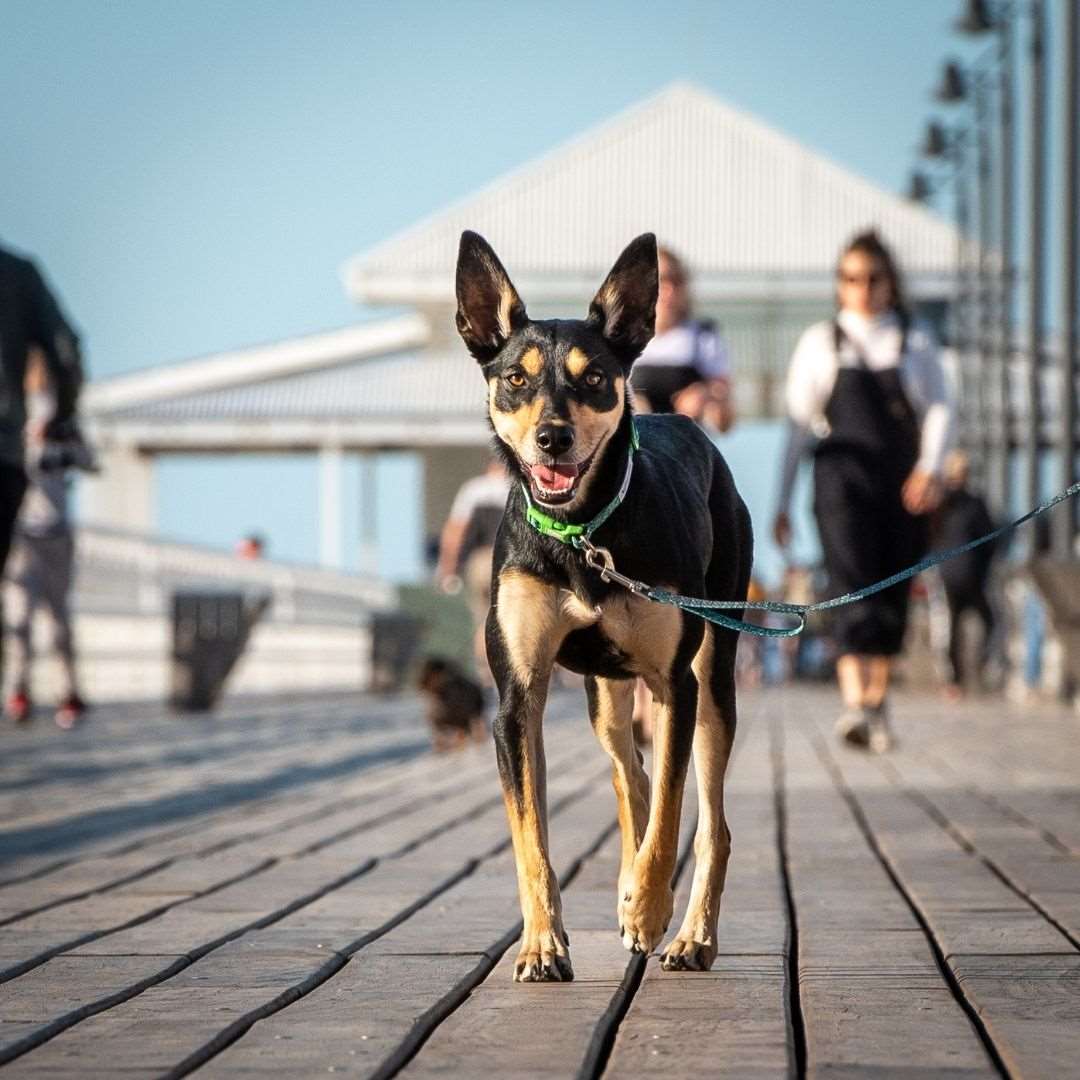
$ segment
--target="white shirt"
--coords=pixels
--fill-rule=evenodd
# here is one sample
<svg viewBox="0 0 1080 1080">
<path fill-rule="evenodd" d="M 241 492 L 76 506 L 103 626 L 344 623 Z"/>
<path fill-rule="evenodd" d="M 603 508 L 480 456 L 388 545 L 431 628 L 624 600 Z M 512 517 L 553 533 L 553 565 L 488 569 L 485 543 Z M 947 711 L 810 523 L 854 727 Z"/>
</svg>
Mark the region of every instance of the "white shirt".
<svg viewBox="0 0 1080 1080">
<path fill-rule="evenodd" d="M 902 332 L 899 317 L 893 312 L 869 318 L 846 310 L 836 316 L 847 338 L 837 354 L 832 320 L 823 321 L 808 328 L 798 342 L 790 364 L 786 388 L 786 403 L 793 430 L 782 478 L 780 510 L 788 508 L 798 462 L 809 441 L 829 434 L 824 414 L 840 367 L 859 367 L 861 358 L 871 372 L 899 368 L 902 387 L 920 424 L 920 454 L 915 468 L 939 476 L 953 433 L 953 403 L 948 380 L 940 362 L 938 342 L 927 324 L 917 320 L 909 328 L 904 353 L 900 355 Z"/>
<path fill-rule="evenodd" d="M 468 521 L 477 507 L 496 507 L 500 509 L 505 506 L 510 489 L 510 482 L 505 473 L 495 474 L 485 473 L 464 482 L 455 497 L 450 510 L 449 519 L 457 521 Z"/>
<path fill-rule="evenodd" d="M 672 366 L 676 367 L 693 364 L 703 379 L 729 378 L 730 372 L 730 359 L 726 345 L 713 329 L 700 327 L 695 320 L 687 320 L 652 338 L 636 362 L 641 365 Z"/>
</svg>

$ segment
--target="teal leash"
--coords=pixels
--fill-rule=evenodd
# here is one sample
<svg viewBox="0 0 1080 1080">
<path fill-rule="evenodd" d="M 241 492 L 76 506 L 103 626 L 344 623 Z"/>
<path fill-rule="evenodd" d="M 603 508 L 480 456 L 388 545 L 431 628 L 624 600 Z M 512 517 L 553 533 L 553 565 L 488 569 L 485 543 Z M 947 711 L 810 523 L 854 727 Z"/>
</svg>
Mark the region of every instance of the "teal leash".
<svg viewBox="0 0 1080 1080">
<path fill-rule="evenodd" d="M 591 542 L 591 535 L 606 521 L 625 498 L 632 473 L 633 454 L 640 446 L 636 426 L 632 426 L 631 442 L 624 479 L 617 495 L 598 515 L 585 525 L 562 522 L 538 511 L 531 501 L 527 487 L 522 485 L 526 502 L 526 519 L 536 531 L 582 551 L 587 565 L 596 570 L 604 582 L 614 582 L 634 594 L 655 602 L 667 604 L 729 629 L 763 637 L 781 638 L 795 636 L 802 632 L 810 614 L 849 605 L 892 587 L 950 559 L 996 539 L 1080 493 L 1080 483 L 1076 483 L 1017 519 L 965 544 L 927 556 L 912 566 L 874 584 L 829 600 L 808 604 L 797 604 L 778 601 L 724 601 L 685 597 L 630 578 L 616 571 L 610 551 Z M 723 610 L 754 610 L 794 616 L 799 622 L 789 627 L 767 627 L 722 614 Z"/>
<path fill-rule="evenodd" d="M 1079 482 L 1017 519 L 965 544 L 927 556 L 912 566 L 870 586 L 824 601 L 808 604 L 798 604 L 775 601 L 719 601 L 685 597 L 635 581 L 615 572 L 609 552 L 588 542 L 581 545 L 586 550 L 586 562 L 598 571 L 604 580 L 612 580 L 633 592 L 650 600 L 671 605 L 726 628 L 763 637 L 791 637 L 803 632 L 809 614 L 849 605 L 894 586 L 952 558 L 994 540 L 1080 493 Z M 766 627 L 723 615 L 722 610 L 757 610 L 794 616 L 798 621 L 794 627 Z"/>
</svg>

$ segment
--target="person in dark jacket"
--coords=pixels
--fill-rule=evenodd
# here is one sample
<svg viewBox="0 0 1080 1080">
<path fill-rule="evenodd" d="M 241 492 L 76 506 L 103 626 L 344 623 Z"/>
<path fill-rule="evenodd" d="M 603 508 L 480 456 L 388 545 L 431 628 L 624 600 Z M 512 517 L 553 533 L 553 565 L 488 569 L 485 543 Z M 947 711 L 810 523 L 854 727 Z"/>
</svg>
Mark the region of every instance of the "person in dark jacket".
<svg viewBox="0 0 1080 1080">
<path fill-rule="evenodd" d="M 44 430 L 46 439 L 60 437 L 71 427 L 82 379 L 82 366 L 77 336 L 33 261 L 0 247 L 0 576 L 6 564 L 18 512 L 27 484 L 24 468 L 24 431 L 27 419 L 24 386 L 29 348 L 36 345 L 41 350 L 55 395 L 56 411 Z M 2 651 L 0 647 L 0 674 L 2 678 Z"/>
<path fill-rule="evenodd" d="M 948 695 L 954 699 L 962 696 L 965 686 L 981 677 L 990 653 L 995 618 L 988 594 L 988 586 L 996 545 L 991 542 L 945 561 L 940 570 L 949 612 L 949 659 L 951 680 L 947 688 Z M 968 457 L 962 451 L 954 451 L 947 457 L 944 472 L 945 493 L 933 521 L 933 545 L 936 550 L 946 550 L 963 545 L 992 531 L 995 524 L 984 500 L 968 489 Z M 963 643 L 961 631 L 964 614 L 973 611 L 983 625 L 982 647 L 975 672 L 965 670 Z"/>
</svg>

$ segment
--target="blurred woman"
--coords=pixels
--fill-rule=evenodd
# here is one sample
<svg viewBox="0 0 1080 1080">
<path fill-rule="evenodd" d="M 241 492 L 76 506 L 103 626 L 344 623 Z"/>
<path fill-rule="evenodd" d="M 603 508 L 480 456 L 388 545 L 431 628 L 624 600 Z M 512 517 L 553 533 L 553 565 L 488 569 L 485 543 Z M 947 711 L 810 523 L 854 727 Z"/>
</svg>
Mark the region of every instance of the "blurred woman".
<svg viewBox="0 0 1080 1080">
<path fill-rule="evenodd" d="M 711 321 L 692 317 L 689 274 L 681 260 L 667 248 L 661 247 L 658 252 L 659 285 L 654 336 L 635 363 L 631 377 L 636 412 L 681 413 L 719 432 L 726 432 L 734 422 L 728 349 Z"/>
<path fill-rule="evenodd" d="M 659 247 L 658 252 L 659 285 L 655 316 L 655 334 L 632 368 L 631 382 L 635 412 L 681 413 L 710 429 L 723 433 L 729 430 L 735 419 L 730 380 L 730 361 L 727 348 L 710 320 L 693 318 L 689 274 L 684 263 L 669 248 Z M 651 694 L 642 679 L 635 684 L 634 733 L 639 744 L 651 743 L 653 702 Z"/>
<path fill-rule="evenodd" d="M 837 315 L 804 331 L 790 363 L 786 394 L 791 430 L 773 536 L 783 548 L 791 542 L 789 504 L 799 458 L 814 444 L 814 509 L 832 596 L 874 584 L 920 559 L 928 548 L 927 516 L 941 499 L 940 475 L 951 432 L 952 406 L 935 339 L 928 327 L 912 319 L 904 298 L 900 273 L 891 253 L 874 231 L 858 235 L 844 248 L 837 267 Z M 833 634 L 838 650 L 837 677 L 845 709 L 837 722 L 837 733 L 848 743 L 884 752 L 892 744 L 886 699 L 894 659 L 901 651 L 907 622 L 909 586 L 906 582 L 834 612 Z"/>
</svg>

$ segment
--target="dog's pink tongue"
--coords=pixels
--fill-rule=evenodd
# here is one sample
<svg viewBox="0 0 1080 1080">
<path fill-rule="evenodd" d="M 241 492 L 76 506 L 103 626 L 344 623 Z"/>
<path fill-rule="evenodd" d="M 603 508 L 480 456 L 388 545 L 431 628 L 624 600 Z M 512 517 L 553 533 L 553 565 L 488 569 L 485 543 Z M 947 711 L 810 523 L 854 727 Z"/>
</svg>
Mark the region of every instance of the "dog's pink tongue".
<svg viewBox="0 0 1080 1080">
<path fill-rule="evenodd" d="M 532 478 L 547 491 L 557 492 L 569 490 L 578 474 L 578 469 L 576 465 L 568 464 L 557 464 L 553 466 L 537 464 L 531 467 Z"/>
</svg>

